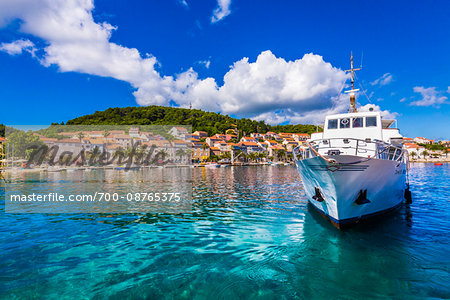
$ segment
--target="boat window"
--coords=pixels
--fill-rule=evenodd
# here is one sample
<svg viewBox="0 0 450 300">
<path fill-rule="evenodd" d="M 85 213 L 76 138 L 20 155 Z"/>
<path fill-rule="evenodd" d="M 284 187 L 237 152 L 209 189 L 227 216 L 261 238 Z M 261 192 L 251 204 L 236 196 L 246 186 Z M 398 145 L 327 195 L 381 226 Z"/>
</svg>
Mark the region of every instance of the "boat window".
<svg viewBox="0 0 450 300">
<path fill-rule="evenodd" d="M 352 127 L 354 128 L 358 128 L 363 127 L 363 118 L 361 117 L 355 117 L 357 118 L 352 118 Z"/>
<path fill-rule="evenodd" d="M 350 119 L 348 118 L 343 118 L 345 119 L 340 119 L 340 128 L 350 128 Z"/>
<path fill-rule="evenodd" d="M 375 127 L 377 126 L 377 122 L 376 117 L 366 117 L 366 127 Z"/>
<path fill-rule="evenodd" d="M 328 129 L 337 129 L 338 125 L 338 120 L 336 119 L 331 119 L 329 120 L 328 121 Z"/>
</svg>

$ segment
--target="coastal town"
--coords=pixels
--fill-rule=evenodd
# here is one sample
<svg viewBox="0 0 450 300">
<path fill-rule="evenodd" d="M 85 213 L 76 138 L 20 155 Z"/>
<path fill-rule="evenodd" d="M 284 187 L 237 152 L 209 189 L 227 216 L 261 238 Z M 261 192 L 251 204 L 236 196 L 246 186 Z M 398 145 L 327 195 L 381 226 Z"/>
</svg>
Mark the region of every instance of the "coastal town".
<svg viewBox="0 0 450 300">
<path fill-rule="evenodd" d="M 411 161 L 423 162 L 444 161 L 449 161 L 448 153 L 450 152 L 450 141 L 446 140 L 438 141 L 421 137 L 412 138 L 404 137 L 403 140 L 403 146 L 408 152 Z"/>
<path fill-rule="evenodd" d="M 169 164 L 192 164 L 200 166 L 212 164 L 262 164 L 293 163 L 293 149 L 301 145 L 311 137 L 306 133 L 267 132 L 263 133 L 244 133 L 235 128 L 228 129 L 223 133 L 209 136 L 206 131 L 198 131 L 190 132 L 190 128 L 179 126 L 170 127 L 166 136 L 153 132 L 142 130 L 138 125 L 127 129 L 117 130 L 67 131 L 59 132 L 57 137 L 48 137 L 38 133 L 33 133 L 39 142 L 49 147 L 57 146 L 57 155 L 67 152 L 78 153 L 83 150 L 89 153 L 95 152 L 108 154 L 110 158 L 121 151 L 126 154 L 131 147 L 143 155 L 153 146 L 159 160 Z M 404 148 L 409 152 L 410 162 L 424 162 L 447 161 L 450 148 L 450 141 L 436 141 L 421 137 L 412 138 L 404 137 L 403 142 Z M 10 147 L 5 147 L 6 138 L 0 138 L 0 146 L 3 153 L 11 152 Z M 3 160 L 3 167 L 7 166 L 8 161 Z"/>
</svg>

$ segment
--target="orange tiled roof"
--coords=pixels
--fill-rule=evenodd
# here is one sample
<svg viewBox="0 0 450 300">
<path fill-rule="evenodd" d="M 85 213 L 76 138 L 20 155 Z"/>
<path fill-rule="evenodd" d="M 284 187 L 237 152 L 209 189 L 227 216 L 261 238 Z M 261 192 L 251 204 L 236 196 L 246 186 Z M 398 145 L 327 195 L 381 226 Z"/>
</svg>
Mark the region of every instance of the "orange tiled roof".
<svg viewBox="0 0 450 300">
<path fill-rule="evenodd" d="M 278 145 L 275 145 L 271 147 L 272 149 L 283 150 L 285 149 L 283 147 Z"/>
<path fill-rule="evenodd" d="M 106 145 L 106 148 L 109 149 L 114 149 L 121 148 L 121 146 L 117 144 L 110 144 Z"/>
<path fill-rule="evenodd" d="M 186 144 L 186 141 L 180 140 L 173 140 L 173 143 L 182 144 Z"/>
<path fill-rule="evenodd" d="M 410 143 L 406 143 L 403 145 L 407 148 L 418 148 L 421 146 L 416 145 L 418 144 Z"/>
<path fill-rule="evenodd" d="M 89 141 L 92 144 L 101 144 L 105 143 L 105 139 L 101 138 L 90 138 L 85 140 Z"/>
<path fill-rule="evenodd" d="M 59 133 L 58 134 L 58 135 L 69 136 L 73 136 L 79 133 L 73 132 L 61 132 Z"/>
<path fill-rule="evenodd" d="M 148 145 L 149 146 L 153 145 L 158 146 L 168 146 L 171 144 L 166 140 L 152 140 L 154 141 L 145 142 L 141 143 L 144 145 Z"/>
<path fill-rule="evenodd" d="M 59 140 L 55 138 L 49 138 L 41 136 L 40 137 L 40 141 L 45 142 L 55 142 Z"/>
<path fill-rule="evenodd" d="M 239 144 L 241 144 L 247 146 L 259 146 L 257 143 L 253 142 L 243 142 Z"/>
<path fill-rule="evenodd" d="M 62 139 L 57 142 L 61 143 L 80 143 L 82 142 L 78 139 L 74 139 L 66 138 L 67 139 Z"/>
<path fill-rule="evenodd" d="M 113 136 L 113 138 L 118 139 L 131 139 L 131 137 L 127 135 L 121 134 L 117 134 Z"/>
</svg>

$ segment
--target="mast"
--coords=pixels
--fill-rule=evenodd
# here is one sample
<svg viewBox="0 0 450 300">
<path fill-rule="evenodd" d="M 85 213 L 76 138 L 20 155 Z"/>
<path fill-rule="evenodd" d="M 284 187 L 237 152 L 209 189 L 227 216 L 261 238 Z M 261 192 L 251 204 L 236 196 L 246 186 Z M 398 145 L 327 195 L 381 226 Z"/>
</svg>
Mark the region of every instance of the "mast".
<svg viewBox="0 0 450 300">
<path fill-rule="evenodd" d="M 344 71 L 346 72 L 350 72 L 351 76 L 351 90 L 345 91 L 345 93 L 349 93 L 350 97 L 350 108 L 349 112 L 357 112 L 356 107 L 356 97 L 355 92 L 359 91 L 359 89 L 354 89 L 354 72 L 357 71 L 361 70 L 361 68 L 356 68 L 356 70 L 353 66 L 353 55 L 351 52 L 351 69 L 347 70 Z"/>
</svg>

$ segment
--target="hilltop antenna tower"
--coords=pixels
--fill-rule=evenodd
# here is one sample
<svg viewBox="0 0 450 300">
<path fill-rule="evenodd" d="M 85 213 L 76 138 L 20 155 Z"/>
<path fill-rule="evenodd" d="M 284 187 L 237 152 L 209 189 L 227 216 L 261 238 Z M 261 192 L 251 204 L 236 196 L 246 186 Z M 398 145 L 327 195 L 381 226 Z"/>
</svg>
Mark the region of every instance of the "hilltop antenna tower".
<svg viewBox="0 0 450 300">
<path fill-rule="evenodd" d="M 351 69 L 347 70 L 344 71 L 346 72 L 350 72 L 351 76 L 351 90 L 345 91 L 345 93 L 349 93 L 350 97 L 350 107 L 351 105 L 349 112 L 357 112 L 356 107 L 356 97 L 355 92 L 359 91 L 359 89 L 354 89 L 354 72 L 357 71 L 361 70 L 363 68 L 354 68 L 353 65 L 353 55 L 351 52 Z"/>
</svg>

